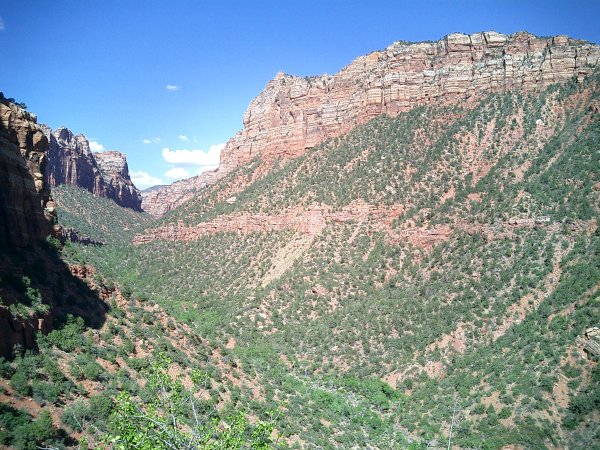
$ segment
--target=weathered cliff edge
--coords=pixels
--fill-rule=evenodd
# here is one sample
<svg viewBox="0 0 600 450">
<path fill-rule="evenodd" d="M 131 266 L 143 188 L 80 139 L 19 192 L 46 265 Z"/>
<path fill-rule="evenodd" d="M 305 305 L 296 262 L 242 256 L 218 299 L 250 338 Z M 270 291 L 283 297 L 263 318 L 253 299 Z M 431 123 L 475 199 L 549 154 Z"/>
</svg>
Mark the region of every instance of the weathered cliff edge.
<svg viewBox="0 0 600 450">
<path fill-rule="evenodd" d="M 482 32 L 470 35 L 453 33 L 436 42 L 420 43 L 396 42 L 385 49 L 360 57 L 333 76 L 300 77 L 279 73 L 251 103 L 244 116 L 243 129 L 230 139 L 221 153 L 220 167 L 216 170 L 143 194 L 142 208 L 155 216 L 160 216 L 183 203 L 206 185 L 214 182 L 259 155 L 263 162 L 300 156 L 308 149 L 330 138 L 344 134 L 356 126 L 382 114 L 394 115 L 420 105 L 472 102 L 491 92 L 514 89 L 531 90 L 584 77 L 596 68 L 600 56 L 600 46 L 562 36 L 543 38 L 524 32 L 507 35 L 494 32 Z"/>
<path fill-rule="evenodd" d="M 37 123 L 36 117 L 19 106 L 0 98 L 0 177 L 2 184 L 0 191 L 0 248 L 19 248 L 37 245 L 51 233 L 54 214 L 54 206 L 50 196 L 50 190 L 43 176 L 48 156 L 48 141 L 42 129 Z"/>
<path fill-rule="evenodd" d="M 81 187 L 98 196 L 109 198 L 121 206 L 141 211 L 141 193 L 134 185 L 130 178 L 127 162 L 124 154 L 114 151 L 92 153 L 89 146 L 89 142 L 83 134 L 75 135 L 65 127 L 52 131 L 48 126 L 41 126 L 49 142 L 48 165 L 45 178 L 49 185 L 54 186 L 65 184 Z"/>
</svg>

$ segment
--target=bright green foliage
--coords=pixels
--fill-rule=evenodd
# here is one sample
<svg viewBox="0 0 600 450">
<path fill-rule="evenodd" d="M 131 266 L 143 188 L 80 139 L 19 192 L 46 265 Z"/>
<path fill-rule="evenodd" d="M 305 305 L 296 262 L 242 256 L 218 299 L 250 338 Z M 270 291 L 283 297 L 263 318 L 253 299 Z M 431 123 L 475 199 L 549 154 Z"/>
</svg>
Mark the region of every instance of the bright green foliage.
<svg viewBox="0 0 600 450">
<path fill-rule="evenodd" d="M 180 449 L 247 449 L 265 450 L 271 448 L 272 441 L 270 436 L 274 428 L 274 421 L 262 422 L 252 426 L 242 412 L 229 417 L 224 421 L 206 416 L 199 415 L 197 408 L 198 398 L 193 394 L 200 387 L 196 383 L 193 390 L 189 390 L 184 387 L 181 380 L 170 376 L 168 372 L 171 363 L 164 355 L 160 355 L 147 372 L 149 389 L 156 394 L 144 404 L 134 401 L 130 395 L 124 392 L 118 394 L 114 411 L 109 420 L 108 433 L 105 437 L 105 442 L 109 443 L 112 448 L 120 450 L 138 449 L 143 450 Z M 194 381 L 205 381 L 195 375 Z"/>
<path fill-rule="evenodd" d="M 126 242 L 139 228 L 149 223 L 150 218 L 147 214 L 120 207 L 109 199 L 95 196 L 84 189 L 66 185 L 53 187 L 52 193 L 59 205 L 59 216 L 61 225 L 78 230 L 80 234 L 107 245 Z M 97 217 L 103 217 L 101 224 L 96 221 Z"/>
</svg>

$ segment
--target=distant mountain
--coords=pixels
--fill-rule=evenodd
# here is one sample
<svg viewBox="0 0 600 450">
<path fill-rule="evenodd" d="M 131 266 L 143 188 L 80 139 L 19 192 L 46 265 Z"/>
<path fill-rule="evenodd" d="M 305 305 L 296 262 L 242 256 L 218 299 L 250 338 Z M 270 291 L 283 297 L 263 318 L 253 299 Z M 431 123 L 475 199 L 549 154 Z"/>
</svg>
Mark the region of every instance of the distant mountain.
<svg viewBox="0 0 600 450">
<path fill-rule="evenodd" d="M 45 174 L 47 182 L 52 186 L 66 184 L 81 187 L 98 196 L 109 198 L 119 205 L 141 212 L 141 194 L 131 180 L 125 155 L 119 152 L 113 151 L 99 152 L 95 153 L 91 152 L 87 138 L 83 134 L 75 135 L 68 129 L 63 127 L 53 131 L 48 126 L 42 126 L 49 142 L 48 163 L 48 168 Z"/>
<path fill-rule="evenodd" d="M 141 191 L 142 195 L 145 193 L 148 193 L 153 192 L 157 190 L 159 190 L 167 186 L 168 185 L 155 185 L 150 187 L 149 187 Z"/>
</svg>

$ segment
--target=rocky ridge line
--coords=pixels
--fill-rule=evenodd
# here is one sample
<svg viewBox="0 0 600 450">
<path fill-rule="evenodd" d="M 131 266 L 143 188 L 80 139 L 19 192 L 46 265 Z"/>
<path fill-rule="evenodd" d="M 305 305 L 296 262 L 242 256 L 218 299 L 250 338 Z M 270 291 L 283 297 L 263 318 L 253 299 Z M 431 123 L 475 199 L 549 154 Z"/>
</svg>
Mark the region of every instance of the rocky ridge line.
<svg viewBox="0 0 600 450">
<path fill-rule="evenodd" d="M 133 240 L 134 245 L 139 245 L 159 239 L 170 241 L 193 241 L 205 235 L 215 234 L 219 232 L 236 232 L 244 234 L 258 232 L 265 232 L 289 230 L 302 233 L 313 234 L 319 234 L 328 222 L 379 221 L 388 225 L 405 210 L 400 204 L 390 208 L 376 207 L 361 201 L 356 201 L 338 211 L 334 211 L 327 205 L 313 205 L 307 209 L 301 208 L 295 208 L 279 214 L 259 214 L 242 213 L 220 216 L 211 221 L 204 222 L 191 226 L 187 226 L 180 222 L 176 224 L 172 223 L 165 226 L 145 230 L 143 234 L 136 235 Z"/>
<path fill-rule="evenodd" d="M 121 206 L 141 212 L 141 194 L 131 181 L 125 155 L 119 152 L 111 151 L 93 153 L 90 149 L 89 142 L 83 134 L 74 135 L 69 129 L 62 127 L 54 131 L 46 126 L 42 126 L 49 143 L 48 168 L 44 177 L 51 186 L 66 184 L 84 188 L 95 195 L 111 199 Z"/>
<path fill-rule="evenodd" d="M 530 90 L 543 88 L 554 83 L 564 83 L 574 78 L 581 79 L 594 70 L 600 58 L 600 46 L 562 36 L 543 38 L 524 32 L 507 35 L 494 32 L 468 34 L 453 33 L 436 42 L 411 44 L 396 42 L 385 49 L 360 57 L 334 75 L 323 75 L 315 77 L 297 77 L 280 72 L 251 103 L 244 116 L 243 129 L 228 141 L 221 154 L 220 165 L 217 170 L 173 184 L 144 195 L 141 207 L 154 216 L 160 216 L 185 202 L 196 192 L 258 156 L 265 162 L 300 156 L 308 149 L 330 138 L 342 135 L 356 126 L 382 114 L 393 116 L 417 106 L 435 103 L 473 102 L 492 92 L 514 89 Z"/>
</svg>

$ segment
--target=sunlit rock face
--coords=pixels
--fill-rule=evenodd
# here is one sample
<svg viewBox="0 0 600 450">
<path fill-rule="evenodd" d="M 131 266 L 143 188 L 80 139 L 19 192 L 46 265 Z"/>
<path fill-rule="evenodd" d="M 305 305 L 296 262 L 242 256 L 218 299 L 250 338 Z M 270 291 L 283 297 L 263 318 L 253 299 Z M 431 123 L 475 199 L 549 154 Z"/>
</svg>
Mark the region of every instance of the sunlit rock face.
<svg viewBox="0 0 600 450">
<path fill-rule="evenodd" d="M 417 106 L 433 103 L 453 103 L 476 100 L 491 92 L 512 89 L 531 90 L 585 76 L 596 66 L 600 57 L 600 47 L 563 36 L 540 38 L 525 32 L 508 35 L 492 32 L 483 32 L 470 35 L 454 33 L 437 42 L 408 44 L 397 41 L 384 50 L 360 57 L 333 76 L 301 77 L 279 73 L 251 103 L 244 116 L 244 128 L 228 142 L 222 153 L 220 170 L 227 172 L 259 155 L 264 159 L 297 156 L 328 138 L 344 134 L 357 125 L 381 114 L 393 116 Z"/>
<path fill-rule="evenodd" d="M 358 58 L 334 75 L 299 77 L 280 72 L 250 104 L 244 116 L 243 129 L 228 141 L 222 152 L 219 169 L 144 194 L 142 208 L 155 216 L 160 216 L 188 200 L 202 187 L 215 181 L 258 156 L 264 162 L 298 157 L 308 149 L 330 138 L 345 134 L 356 126 L 382 114 L 393 116 L 417 106 L 431 104 L 454 104 L 473 102 L 492 92 L 514 89 L 529 90 L 540 89 L 554 83 L 563 83 L 573 79 L 581 79 L 596 67 L 600 56 L 600 46 L 562 36 L 543 38 L 524 32 L 507 35 L 494 32 L 482 32 L 469 35 L 457 33 L 451 34 L 436 42 L 416 43 L 396 42 L 385 49 Z"/>
<path fill-rule="evenodd" d="M 48 127 L 44 126 L 44 131 L 49 141 L 49 162 L 46 177 L 49 184 L 53 186 L 65 184 L 81 187 L 97 195 L 111 199 L 121 206 L 141 211 L 141 194 L 131 181 L 125 156 L 121 152 L 111 151 L 93 153 L 90 149 L 89 142 L 83 134 L 75 135 L 65 127 L 53 131 Z"/>
</svg>

